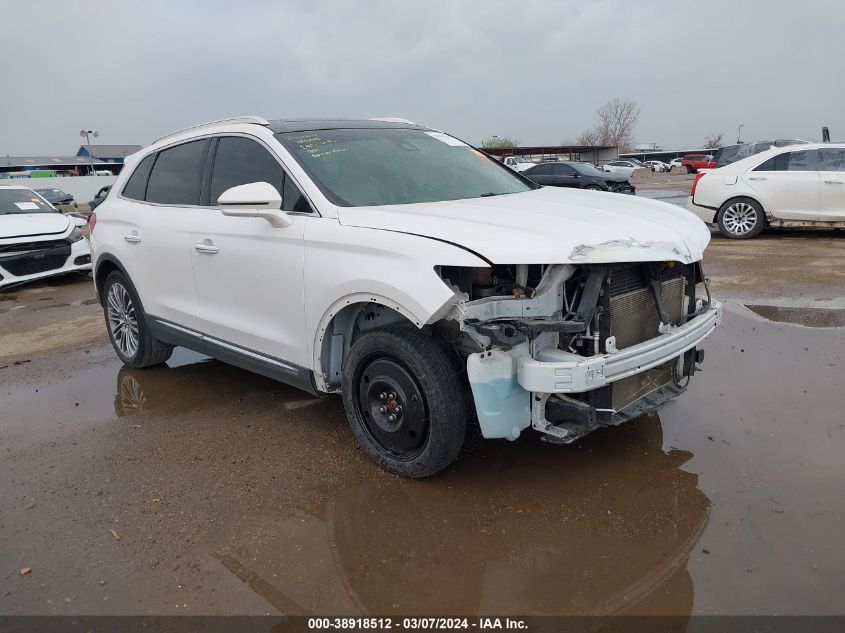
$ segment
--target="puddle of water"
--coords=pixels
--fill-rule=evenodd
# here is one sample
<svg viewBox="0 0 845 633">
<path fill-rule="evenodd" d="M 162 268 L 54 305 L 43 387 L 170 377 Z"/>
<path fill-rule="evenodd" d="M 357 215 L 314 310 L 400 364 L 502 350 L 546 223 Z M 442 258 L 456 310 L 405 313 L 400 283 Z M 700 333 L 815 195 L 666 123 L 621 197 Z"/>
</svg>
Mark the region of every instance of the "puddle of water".
<svg viewBox="0 0 845 633">
<path fill-rule="evenodd" d="M 545 614 L 690 613 L 694 587 L 686 568 L 688 559 L 708 520 L 710 501 L 697 487 L 697 476 L 680 468 L 692 455 L 686 451 L 662 450 L 662 427 L 656 416 L 598 435 L 578 447 L 549 446 L 530 439 L 513 444 L 487 443 L 448 476 L 427 482 L 409 482 L 394 478 L 358 477 L 331 493 L 326 504 L 313 504 L 287 516 L 260 516 L 245 526 L 235 545 L 216 555 L 226 567 L 283 613 L 460 614 Z"/>
<path fill-rule="evenodd" d="M 107 359 L 38 388 L 6 382 L 0 389 L 0 460 L 21 455 L 8 470 L 14 477 L 0 481 L 0 503 L 5 500 L 3 546 L 16 553 L 36 542 L 47 525 L 62 526 L 51 552 L 31 552 L 24 563 L 50 576 L 50 591 L 98 600 L 100 586 L 72 574 L 78 558 L 93 557 L 99 573 L 128 578 L 154 613 L 168 610 L 176 566 L 180 579 L 195 560 L 216 561 L 183 590 L 187 601 L 202 610 L 237 583 L 264 607 L 288 614 L 706 614 L 839 613 L 845 554 L 841 546 L 845 435 L 845 400 L 839 369 L 845 361 L 845 333 L 789 327 L 727 311 L 722 325 L 708 342 L 704 371 L 693 379 L 690 390 L 660 414 L 598 432 L 571 446 L 549 446 L 530 434 L 514 443 L 472 440 L 454 467 L 430 480 L 410 481 L 387 475 L 362 456 L 346 426 L 339 398 L 317 399 L 260 377 L 180 349 L 166 367 L 134 371 Z M 107 556 L 90 530 L 109 537 L 105 525 L 115 525 L 122 535 L 123 560 Z M 15 588 L 15 601 L 39 613 L 45 594 L 25 594 L 0 576 L 0 591 Z M 66 489 L 82 504 L 44 498 L 43 489 Z M 37 497 L 39 524 L 34 527 L 21 499 Z M 80 544 L 65 558 L 60 545 L 74 533 Z M 60 435 L 75 442 L 43 443 Z M 128 602 L 108 606 L 126 613 Z"/>
<path fill-rule="evenodd" d="M 771 321 L 803 325 L 809 327 L 825 328 L 832 327 L 845 327 L 845 310 L 829 308 L 811 308 L 789 307 L 762 305 L 746 305 L 747 308 L 762 317 Z"/>
</svg>

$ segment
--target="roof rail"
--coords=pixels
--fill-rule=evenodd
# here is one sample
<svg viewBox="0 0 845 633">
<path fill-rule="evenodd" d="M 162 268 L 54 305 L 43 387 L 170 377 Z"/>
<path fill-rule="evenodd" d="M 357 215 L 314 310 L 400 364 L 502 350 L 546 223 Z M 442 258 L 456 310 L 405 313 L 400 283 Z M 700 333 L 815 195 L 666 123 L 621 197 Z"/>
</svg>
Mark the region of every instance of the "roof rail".
<svg viewBox="0 0 845 633">
<path fill-rule="evenodd" d="M 405 124 L 416 125 L 415 123 L 409 120 L 403 118 L 391 117 L 375 117 L 368 120 L 390 123 L 401 123 Z"/>
<path fill-rule="evenodd" d="M 269 121 L 260 116 L 254 115 L 247 115 L 249 116 L 233 117 L 216 120 L 184 128 L 167 134 L 156 139 L 152 144 L 154 144 L 165 139 L 190 131 L 221 124 L 256 124 L 264 126 L 269 125 Z"/>
</svg>

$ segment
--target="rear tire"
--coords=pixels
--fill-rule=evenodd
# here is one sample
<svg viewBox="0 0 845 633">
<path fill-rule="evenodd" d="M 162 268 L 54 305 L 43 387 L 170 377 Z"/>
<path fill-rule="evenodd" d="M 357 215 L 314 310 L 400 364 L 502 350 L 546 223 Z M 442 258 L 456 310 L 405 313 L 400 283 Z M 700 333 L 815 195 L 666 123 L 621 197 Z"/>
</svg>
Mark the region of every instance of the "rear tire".
<svg viewBox="0 0 845 633">
<path fill-rule="evenodd" d="M 353 345 L 344 363 L 342 378 L 342 395 L 349 424 L 358 442 L 370 458 L 389 472 L 412 478 L 424 478 L 443 470 L 457 458 L 466 432 L 467 408 L 459 379 L 446 354 L 421 332 L 409 326 L 366 333 Z"/>
<path fill-rule="evenodd" d="M 731 239 L 750 239 L 756 237 L 765 229 L 766 217 L 762 207 L 757 201 L 749 198 L 735 198 L 724 203 L 718 213 L 718 226 L 721 234 L 725 237 Z"/>
<path fill-rule="evenodd" d="M 107 276 L 103 289 L 102 301 L 107 330 L 114 350 L 124 364 L 134 368 L 142 368 L 163 364 L 171 355 L 174 347 L 158 340 L 150 332 L 146 322 L 146 316 L 136 290 L 130 281 L 122 272 L 114 271 Z"/>
</svg>

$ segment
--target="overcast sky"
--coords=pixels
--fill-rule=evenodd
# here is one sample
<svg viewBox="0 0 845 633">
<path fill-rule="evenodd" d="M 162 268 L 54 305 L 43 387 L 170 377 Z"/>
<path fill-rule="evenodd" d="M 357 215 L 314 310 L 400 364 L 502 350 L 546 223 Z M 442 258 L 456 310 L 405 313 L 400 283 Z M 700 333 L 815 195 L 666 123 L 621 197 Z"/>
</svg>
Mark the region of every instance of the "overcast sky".
<svg viewBox="0 0 845 633">
<path fill-rule="evenodd" d="M 38 1 L 0 0 L 0 155 L 71 154 L 78 148 L 81 127 L 100 130 L 99 143 L 149 143 L 158 135 L 195 123 L 228 116 L 259 114 L 268 118 L 307 116 L 399 116 L 442 129 L 475 144 L 492 134 L 516 136 L 525 144 L 557 144 L 593 124 L 597 107 L 612 97 L 632 98 L 642 109 L 634 141 L 659 143 L 666 148 L 699 147 L 706 133 L 723 132 L 726 141 L 735 141 L 739 122 L 744 140 L 779 137 L 819 139 L 821 125 L 829 125 L 835 139 L 845 138 L 845 29 L 845 2 L 838 0 L 701 0 L 432 0 L 286 1 Z"/>
</svg>

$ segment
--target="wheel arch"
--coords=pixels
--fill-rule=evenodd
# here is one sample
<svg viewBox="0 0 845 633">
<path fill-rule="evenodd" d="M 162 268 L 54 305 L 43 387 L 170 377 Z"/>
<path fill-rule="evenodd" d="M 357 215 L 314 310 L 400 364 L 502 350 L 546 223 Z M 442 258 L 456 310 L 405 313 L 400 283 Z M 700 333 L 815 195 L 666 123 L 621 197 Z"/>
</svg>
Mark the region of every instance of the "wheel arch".
<svg viewBox="0 0 845 633">
<path fill-rule="evenodd" d="M 317 390 L 325 392 L 334 392 L 339 391 L 344 360 L 352 345 L 361 334 L 394 325 L 405 324 L 420 330 L 425 324 L 425 320 L 401 304 L 374 293 L 355 293 L 336 301 L 324 314 L 319 323 L 314 337 L 312 366 Z"/>
<path fill-rule="evenodd" d="M 108 275 L 116 270 L 119 271 L 129 279 L 129 276 L 124 267 L 115 256 L 109 253 L 102 253 L 97 259 L 94 268 L 94 276 L 95 292 L 98 300 L 102 305 L 102 296 L 103 286 Z"/>
</svg>

